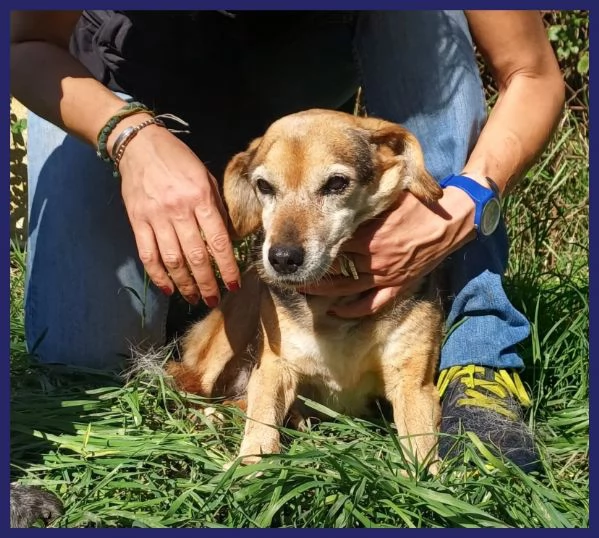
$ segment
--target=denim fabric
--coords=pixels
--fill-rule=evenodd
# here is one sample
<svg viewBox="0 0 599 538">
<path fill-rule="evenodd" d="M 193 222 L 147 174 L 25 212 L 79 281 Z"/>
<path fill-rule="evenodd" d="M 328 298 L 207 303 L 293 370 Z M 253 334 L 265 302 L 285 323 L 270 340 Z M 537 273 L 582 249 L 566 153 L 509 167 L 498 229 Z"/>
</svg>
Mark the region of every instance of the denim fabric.
<svg viewBox="0 0 599 538">
<path fill-rule="evenodd" d="M 279 31 L 274 44 L 259 40 L 254 45 L 238 48 L 239 77 L 235 85 L 213 78 L 204 70 L 197 110 L 190 112 L 193 136 L 187 141 L 218 178 L 228 158 L 279 116 L 307 108 L 340 108 L 362 83 L 369 114 L 405 124 L 420 138 L 429 170 L 438 179 L 461 170 L 485 120 L 485 103 L 467 25 L 463 12 L 359 12 L 356 22 L 335 21 L 287 36 Z M 151 284 L 146 283 L 120 193 L 119 183 L 112 177 L 110 167 L 97 158 L 94 150 L 32 113 L 29 119 L 29 230 L 26 293 L 26 331 L 28 347 L 44 362 L 58 362 L 98 368 L 116 368 L 132 344 L 163 345 L 169 301 Z M 474 363 L 498 367 L 523 367 L 514 347 L 528 335 L 528 323 L 506 298 L 500 279 L 507 261 L 507 243 L 504 226 L 485 242 L 474 241 L 450 257 L 453 300 L 447 326 L 462 322 L 448 337 L 442 352 L 441 367 Z M 209 111 L 212 94 L 219 103 L 225 94 L 231 106 Z M 219 47 L 206 43 L 213 62 L 218 62 Z"/>
<path fill-rule="evenodd" d="M 367 108 L 371 114 L 403 124 L 417 136 L 423 148 L 427 168 L 439 180 L 452 173 L 460 173 L 486 119 L 486 108 L 482 86 L 465 15 L 460 11 L 423 11 L 419 12 L 378 12 L 362 14 L 358 23 L 356 45 Z M 524 316 L 511 305 L 503 290 L 502 277 L 507 265 L 508 247 L 505 227 L 503 221 L 496 232 L 484 242 L 475 240 L 449 257 L 450 292 L 454 297 L 447 321 L 448 328 L 452 328 L 442 350 L 440 369 L 458 365 L 475 364 L 503 368 L 523 368 L 523 362 L 516 352 L 516 345 L 529 335 L 529 325 Z"/>
<path fill-rule="evenodd" d="M 143 267 L 138 258 L 134 238 L 120 193 L 120 183 L 112 175 L 112 168 L 96 156 L 94 149 L 30 112 L 28 124 L 29 227 L 25 308 L 25 320 L 28 349 L 44 362 L 56 362 L 96 368 L 117 368 L 122 356 L 128 355 L 130 344 L 156 343 L 164 341 L 168 299 L 145 285 Z"/>
</svg>

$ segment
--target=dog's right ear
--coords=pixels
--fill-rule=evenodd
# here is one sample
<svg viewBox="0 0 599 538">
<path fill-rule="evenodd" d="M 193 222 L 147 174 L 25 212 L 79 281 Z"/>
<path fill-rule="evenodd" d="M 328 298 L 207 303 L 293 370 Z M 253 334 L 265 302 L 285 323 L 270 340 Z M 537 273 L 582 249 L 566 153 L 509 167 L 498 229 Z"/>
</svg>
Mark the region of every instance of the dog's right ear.
<svg viewBox="0 0 599 538">
<path fill-rule="evenodd" d="M 360 118 L 360 124 L 369 131 L 369 139 L 376 147 L 380 165 L 389 183 L 399 185 L 403 190 L 407 190 L 424 202 L 433 202 L 442 197 L 443 191 L 437 182 L 426 169 L 424 162 L 424 158 L 420 143 L 412 133 L 401 125 L 372 117 L 367 118 Z"/>
<path fill-rule="evenodd" d="M 251 161 L 262 139 L 257 137 L 250 144 L 247 150 L 237 154 L 229 161 L 224 174 L 224 197 L 233 229 L 234 239 L 241 239 L 255 232 L 260 228 L 262 208 L 254 190 L 249 181 L 248 172 Z"/>
</svg>

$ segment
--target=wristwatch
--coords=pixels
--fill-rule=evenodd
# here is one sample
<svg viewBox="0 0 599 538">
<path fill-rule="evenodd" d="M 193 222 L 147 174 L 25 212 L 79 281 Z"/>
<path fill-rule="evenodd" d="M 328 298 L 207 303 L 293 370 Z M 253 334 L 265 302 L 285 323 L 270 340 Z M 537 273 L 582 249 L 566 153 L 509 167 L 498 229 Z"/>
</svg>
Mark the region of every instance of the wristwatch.
<svg viewBox="0 0 599 538">
<path fill-rule="evenodd" d="M 440 186 L 443 188 L 450 186 L 458 187 L 469 195 L 475 203 L 475 217 L 474 222 L 478 237 L 482 239 L 486 238 L 496 230 L 501 218 L 501 201 L 498 187 L 492 179 L 486 178 L 491 188 L 487 188 L 476 181 L 465 176 L 457 175 L 451 175 L 440 181 Z"/>
</svg>

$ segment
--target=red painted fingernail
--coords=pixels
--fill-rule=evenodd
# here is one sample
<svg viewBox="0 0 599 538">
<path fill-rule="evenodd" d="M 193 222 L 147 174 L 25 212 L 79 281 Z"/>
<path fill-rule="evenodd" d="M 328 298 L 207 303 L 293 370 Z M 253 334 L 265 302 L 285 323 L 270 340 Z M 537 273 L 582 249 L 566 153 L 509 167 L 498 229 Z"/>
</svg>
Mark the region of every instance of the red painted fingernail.
<svg viewBox="0 0 599 538">
<path fill-rule="evenodd" d="M 235 281 L 226 283 L 228 290 L 235 292 L 235 291 L 239 291 L 240 287 L 240 286 L 239 282 Z"/>
<path fill-rule="evenodd" d="M 187 302 L 188 302 L 194 306 L 198 304 L 199 303 L 200 297 L 197 295 L 192 295 L 187 297 L 186 298 Z"/>
<path fill-rule="evenodd" d="M 204 302 L 211 308 L 215 308 L 218 304 L 219 300 L 218 297 L 214 296 L 204 297 Z"/>
<path fill-rule="evenodd" d="M 337 314 L 333 311 L 330 311 L 330 310 L 325 313 L 330 316 L 334 316 Z"/>
<path fill-rule="evenodd" d="M 161 289 L 161 290 L 166 296 L 170 296 L 173 294 L 173 290 L 172 290 L 167 286 L 163 286 L 159 288 Z"/>
</svg>

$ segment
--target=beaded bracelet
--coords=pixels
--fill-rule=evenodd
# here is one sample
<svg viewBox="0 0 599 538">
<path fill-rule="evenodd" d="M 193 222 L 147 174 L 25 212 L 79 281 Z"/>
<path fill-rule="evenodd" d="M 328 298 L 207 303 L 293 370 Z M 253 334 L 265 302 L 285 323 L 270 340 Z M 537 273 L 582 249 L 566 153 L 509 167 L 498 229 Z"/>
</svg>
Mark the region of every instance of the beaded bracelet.
<svg viewBox="0 0 599 538">
<path fill-rule="evenodd" d="M 123 119 L 129 116 L 137 113 L 144 112 L 154 116 L 153 112 L 149 110 L 146 106 L 139 102 L 130 102 L 121 108 L 115 115 L 111 117 L 100 131 L 97 138 L 97 143 L 98 147 L 97 152 L 98 157 L 107 162 L 111 160 L 110 156 L 107 149 L 107 142 L 108 138 L 118 123 Z"/>
<path fill-rule="evenodd" d="M 120 161 L 124 153 L 126 147 L 141 129 L 153 124 L 157 125 L 161 127 L 166 127 L 165 123 L 160 119 L 156 117 L 153 117 L 137 125 L 126 128 L 118 137 L 113 147 L 112 158 L 114 165 L 113 175 L 116 179 L 120 177 L 119 166 Z"/>
</svg>

